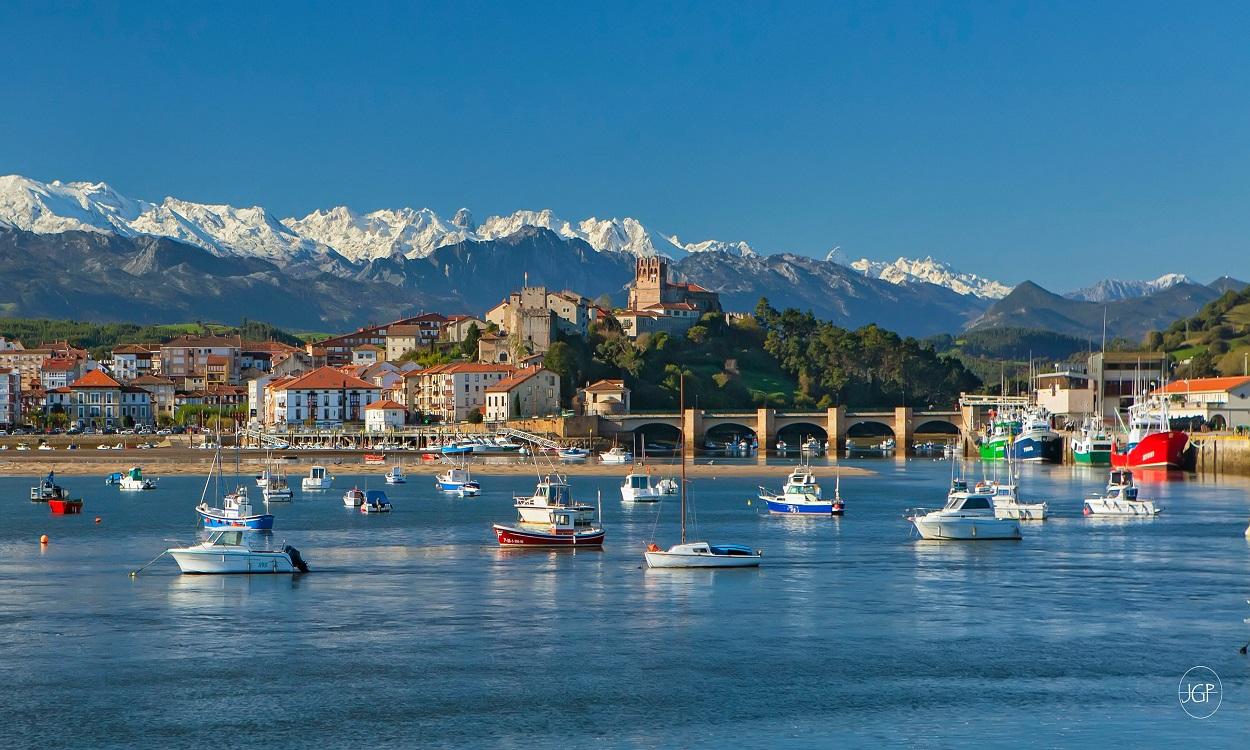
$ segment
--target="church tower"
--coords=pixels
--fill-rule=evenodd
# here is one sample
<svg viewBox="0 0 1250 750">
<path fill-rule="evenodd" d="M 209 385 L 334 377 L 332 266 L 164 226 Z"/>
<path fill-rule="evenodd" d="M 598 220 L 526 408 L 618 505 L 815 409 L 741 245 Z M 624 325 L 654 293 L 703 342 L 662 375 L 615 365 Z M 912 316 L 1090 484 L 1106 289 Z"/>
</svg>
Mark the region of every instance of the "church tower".
<svg viewBox="0 0 1250 750">
<path fill-rule="evenodd" d="M 640 309 L 652 305 L 659 304 L 664 301 L 664 291 L 667 284 L 666 276 L 667 272 L 667 260 L 660 257 L 654 256 L 636 259 L 635 281 L 630 292 L 629 305 L 630 309 Z"/>
</svg>

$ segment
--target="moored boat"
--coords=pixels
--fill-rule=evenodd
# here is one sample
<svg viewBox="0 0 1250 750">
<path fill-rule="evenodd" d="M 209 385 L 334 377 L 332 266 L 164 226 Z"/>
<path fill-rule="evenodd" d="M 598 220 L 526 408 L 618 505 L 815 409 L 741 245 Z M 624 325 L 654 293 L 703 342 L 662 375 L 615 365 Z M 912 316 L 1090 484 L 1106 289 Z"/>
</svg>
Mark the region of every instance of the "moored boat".
<svg viewBox="0 0 1250 750">
<path fill-rule="evenodd" d="M 1084 500 L 1083 510 L 1085 516 L 1151 517 L 1158 514 L 1162 509 L 1157 507 L 1153 501 L 1139 498 L 1132 472 L 1125 469 L 1111 469 L 1106 490 L 1101 494 L 1092 494 Z"/>
<path fill-rule="evenodd" d="M 645 503 L 658 502 L 665 493 L 659 482 L 655 481 L 651 474 L 646 469 L 634 471 L 626 475 L 620 489 L 622 502 Z"/>
<path fill-rule="evenodd" d="M 245 539 L 241 530 L 219 530 L 213 532 L 206 541 L 188 547 L 168 549 L 164 552 L 174 558 L 184 574 L 288 574 L 296 572 L 308 572 L 308 567 L 298 550 L 288 544 L 277 550 L 253 547 L 253 541 Z"/>
<path fill-rule="evenodd" d="M 365 464 L 370 465 L 382 465 L 386 463 L 386 455 L 383 453 L 366 453 L 363 458 Z"/>
<path fill-rule="evenodd" d="M 463 496 L 474 496 L 480 494 L 481 486 L 479 482 L 473 479 L 467 466 L 453 467 L 436 476 L 436 487 L 445 492 L 459 494 Z"/>
<path fill-rule="evenodd" d="M 563 475 L 552 473 L 540 477 L 533 495 L 526 497 L 514 496 L 514 505 L 523 523 L 550 524 L 550 513 L 555 509 L 572 513 L 574 521 L 578 523 L 587 521 L 594 517 L 595 506 L 571 500 L 570 486 Z"/>
<path fill-rule="evenodd" d="M 908 518 L 924 540 L 969 541 L 1014 540 L 1022 539 L 1018 520 L 996 517 L 994 505 L 994 492 L 988 486 L 968 490 L 966 482 L 960 479 L 954 481 L 945 506 L 941 509 L 929 511 L 917 509 Z"/>
<path fill-rule="evenodd" d="M 1154 398 L 1136 403 L 1129 408 L 1129 428 L 1126 445 L 1122 449 L 1118 444 L 1113 444 L 1110 458 L 1112 467 L 1129 468 L 1162 467 L 1173 469 L 1184 469 L 1190 440 L 1185 432 L 1170 429 L 1167 400 Z"/>
<path fill-rule="evenodd" d="M 618 465 L 627 464 L 633 462 L 633 454 L 629 451 L 619 446 L 613 446 L 611 449 L 600 454 L 600 463 Z"/>
<path fill-rule="evenodd" d="M 224 495 L 222 508 L 212 507 L 203 499 L 196 509 L 206 529 L 234 529 L 260 531 L 267 531 L 273 529 L 274 515 L 266 513 L 258 513 L 253 510 L 247 495 L 247 487 L 239 486 L 235 491 Z"/>
<path fill-rule="evenodd" d="M 293 492 L 284 473 L 279 469 L 272 473 L 269 477 L 265 487 L 262 490 L 263 499 L 267 502 L 279 502 L 293 500 Z"/>
<path fill-rule="evenodd" d="M 520 522 L 511 525 L 495 523 L 493 527 L 498 543 L 502 546 L 537 547 L 599 547 L 603 545 L 606 533 L 604 529 L 588 521 L 576 521 L 577 515 L 568 509 L 550 511 L 548 521 L 544 523 Z"/>
<path fill-rule="evenodd" d="M 379 490 L 369 490 L 365 492 L 364 499 L 360 506 L 361 512 L 366 514 L 377 513 L 388 513 L 392 511 L 392 505 L 384 492 Z"/>
<path fill-rule="evenodd" d="M 397 463 L 384 475 L 384 479 L 387 484 L 401 484 L 406 483 L 406 477 L 401 466 Z"/>
<path fill-rule="evenodd" d="M 1011 442 L 1011 458 L 1021 461 L 1056 463 L 1062 463 L 1062 437 L 1050 425 L 1048 413 L 1039 407 L 1026 411 L 1021 422 L 1020 431 Z"/>
<path fill-rule="evenodd" d="M 365 501 L 366 497 L 364 491 L 357 487 L 353 487 L 345 492 L 343 496 L 343 502 L 345 506 L 353 509 L 361 507 Z"/>
<path fill-rule="evenodd" d="M 770 492 L 763 487 L 759 488 L 759 499 L 765 502 L 770 513 L 781 515 L 813 515 L 822 516 L 834 514 L 834 500 L 823 499 L 821 489 L 809 467 L 800 466 L 789 474 L 781 492 L 777 493 Z"/>
<path fill-rule="evenodd" d="M 141 468 L 137 466 L 131 468 L 123 474 L 118 483 L 119 489 L 123 491 L 136 491 L 151 490 L 155 488 L 155 480 L 143 477 Z"/>
<path fill-rule="evenodd" d="M 320 465 L 315 465 L 310 468 L 308 476 L 303 477 L 301 485 L 303 490 L 321 490 L 330 489 L 334 478 L 329 475 L 325 467 Z"/>
<path fill-rule="evenodd" d="M 1097 466 L 1109 466 L 1114 442 L 1111 434 L 1101 418 L 1091 415 L 1085 420 L 1078 435 L 1072 440 L 1072 450 L 1073 462 L 1080 465 Z"/>
<path fill-rule="evenodd" d="M 705 541 L 691 542 L 687 540 L 687 483 L 686 479 L 687 443 L 683 439 L 680 452 L 681 468 L 680 497 L 680 541 L 666 550 L 653 542 L 649 543 L 644 552 L 644 558 L 649 569 L 737 568 L 742 567 L 758 567 L 762 560 L 762 552 L 743 545 L 729 544 L 711 544 Z M 684 414 L 684 376 L 679 381 L 679 411 Z"/>
</svg>

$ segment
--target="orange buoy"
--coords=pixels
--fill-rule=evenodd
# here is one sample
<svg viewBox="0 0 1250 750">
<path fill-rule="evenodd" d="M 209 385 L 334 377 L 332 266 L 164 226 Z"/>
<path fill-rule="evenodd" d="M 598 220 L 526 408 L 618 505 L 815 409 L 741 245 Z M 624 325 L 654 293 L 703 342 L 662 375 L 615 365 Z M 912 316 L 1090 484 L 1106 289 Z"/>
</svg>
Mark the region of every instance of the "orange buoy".
<svg viewBox="0 0 1250 750">
<path fill-rule="evenodd" d="M 98 517 L 95 517 L 94 521 L 96 524 L 100 524 L 102 520 L 101 517 L 97 516 Z"/>
<path fill-rule="evenodd" d="M 40 544 L 45 545 L 49 543 L 49 539 L 48 535 L 44 534 L 40 536 Z"/>
</svg>

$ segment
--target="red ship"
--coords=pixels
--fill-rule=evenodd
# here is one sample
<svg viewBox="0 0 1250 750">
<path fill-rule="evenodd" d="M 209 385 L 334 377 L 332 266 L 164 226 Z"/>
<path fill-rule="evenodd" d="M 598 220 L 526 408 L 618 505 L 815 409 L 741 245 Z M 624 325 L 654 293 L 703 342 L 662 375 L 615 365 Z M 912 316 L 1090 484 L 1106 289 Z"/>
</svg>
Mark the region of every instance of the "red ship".
<svg viewBox="0 0 1250 750">
<path fill-rule="evenodd" d="M 1114 443 L 1110 457 L 1112 467 L 1133 468 L 1158 467 L 1184 469 L 1189 440 L 1188 433 L 1171 429 L 1165 401 L 1157 400 L 1149 402 L 1135 404 L 1129 409 L 1130 421 L 1127 445 L 1123 450 L 1118 442 Z"/>
</svg>

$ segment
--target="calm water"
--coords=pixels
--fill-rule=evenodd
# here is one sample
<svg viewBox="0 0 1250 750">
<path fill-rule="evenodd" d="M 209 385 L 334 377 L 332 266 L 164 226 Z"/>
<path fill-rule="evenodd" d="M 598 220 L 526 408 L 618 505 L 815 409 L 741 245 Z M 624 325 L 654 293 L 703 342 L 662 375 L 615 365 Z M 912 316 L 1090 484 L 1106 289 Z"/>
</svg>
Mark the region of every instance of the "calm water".
<svg viewBox="0 0 1250 750">
<path fill-rule="evenodd" d="M 422 474 L 404 487 L 387 488 L 397 510 L 390 516 L 366 516 L 343 509 L 340 496 L 352 478 L 339 477 L 336 490 L 277 507 L 274 540 L 299 547 L 315 570 L 304 577 L 182 577 L 168 558 L 132 581 L 126 574 L 174 542 L 192 540 L 201 478 L 167 478 L 154 493 L 123 495 L 94 478 L 66 478 L 88 500 L 83 516 L 58 518 L 26 500 L 30 478 L 0 478 L 0 745 L 16 747 L 709 747 L 818 747 L 880 743 L 928 747 L 987 745 L 1244 747 L 1250 741 L 1248 660 L 1235 650 L 1250 637 L 1250 546 L 1243 534 L 1250 511 L 1246 481 L 1145 483 L 1144 491 L 1167 508 L 1154 520 L 1118 523 L 1081 518 L 1079 497 L 1104 482 L 1104 473 L 1057 467 L 1025 467 L 1028 494 L 1050 500 L 1055 519 L 1025 528 L 1025 541 L 975 544 L 917 542 L 901 516 L 905 507 L 941 504 L 950 469 L 943 461 L 863 461 L 881 475 L 842 482 L 849 513 L 842 520 L 769 518 L 747 502 L 759 484 L 780 485 L 783 468 L 753 478 L 703 479 L 693 485 L 699 527 L 710 540 L 748 543 L 766 550 L 765 566 L 756 571 L 649 571 L 639 568 L 646 541 L 675 542 L 675 503 L 665 503 L 657 535 L 655 507 L 622 508 L 614 478 L 573 478 L 575 495 L 590 500 L 602 488 L 609 547 L 597 553 L 504 552 L 495 547 L 488 523 L 513 518 L 509 494 L 533 488 L 526 477 L 486 477 L 483 497 L 457 500 L 438 495 Z M 1224 681 L 1223 706 L 1205 722 L 1186 717 L 1175 695 L 1182 672 L 1199 663 L 1214 668 Z"/>
</svg>

